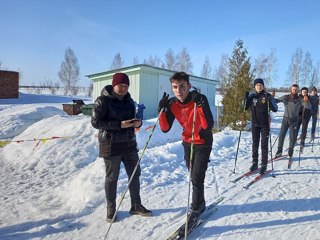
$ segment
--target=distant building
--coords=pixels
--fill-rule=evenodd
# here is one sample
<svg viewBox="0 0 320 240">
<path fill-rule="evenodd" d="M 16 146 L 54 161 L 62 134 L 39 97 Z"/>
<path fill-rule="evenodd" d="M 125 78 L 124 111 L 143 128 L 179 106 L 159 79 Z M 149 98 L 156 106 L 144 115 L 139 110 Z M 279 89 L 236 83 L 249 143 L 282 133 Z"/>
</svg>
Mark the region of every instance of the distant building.
<svg viewBox="0 0 320 240">
<path fill-rule="evenodd" d="M 169 79 L 173 75 L 174 71 L 164 69 L 142 64 L 127 67 L 108 71 L 89 75 L 87 77 L 93 81 L 93 100 L 94 100 L 101 95 L 101 91 L 105 85 L 112 85 L 112 76 L 117 72 L 121 72 L 125 73 L 129 76 L 130 82 L 129 93 L 130 91 L 131 96 L 140 106 L 144 105 L 143 115 L 145 119 L 157 116 L 157 112 L 158 104 L 163 95 L 163 91 L 171 94 L 169 96 L 173 96 Z M 215 92 L 218 81 L 194 76 L 190 75 L 190 81 L 191 85 L 201 90 L 201 93 L 207 96 L 210 106 L 215 106 Z"/>
<path fill-rule="evenodd" d="M 15 98 L 19 98 L 19 72 L 9 71 L 0 70 L 0 99 Z"/>
</svg>

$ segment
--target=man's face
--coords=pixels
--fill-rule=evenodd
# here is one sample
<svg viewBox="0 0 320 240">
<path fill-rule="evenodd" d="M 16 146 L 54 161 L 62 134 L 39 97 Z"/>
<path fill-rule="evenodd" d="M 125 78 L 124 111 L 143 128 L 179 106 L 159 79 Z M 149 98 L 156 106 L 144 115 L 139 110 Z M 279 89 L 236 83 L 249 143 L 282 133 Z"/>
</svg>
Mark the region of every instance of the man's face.
<svg viewBox="0 0 320 240">
<path fill-rule="evenodd" d="M 255 89 L 259 94 L 264 88 L 263 84 L 259 83 L 258 82 L 255 86 Z"/>
<path fill-rule="evenodd" d="M 172 80 L 171 83 L 172 90 L 175 96 L 179 101 L 183 102 L 186 98 L 188 94 L 191 87 L 191 84 L 186 82 L 187 81 L 181 80 Z"/>
<path fill-rule="evenodd" d="M 119 84 L 113 87 L 113 91 L 118 95 L 123 96 L 127 94 L 129 86 L 126 84 Z"/>
<path fill-rule="evenodd" d="M 307 95 L 307 90 L 302 90 L 302 95 L 305 96 Z"/>
<path fill-rule="evenodd" d="M 295 95 L 298 93 L 299 90 L 300 89 L 294 86 L 292 87 L 291 88 L 291 92 L 294 96 Z"/>
</svg>

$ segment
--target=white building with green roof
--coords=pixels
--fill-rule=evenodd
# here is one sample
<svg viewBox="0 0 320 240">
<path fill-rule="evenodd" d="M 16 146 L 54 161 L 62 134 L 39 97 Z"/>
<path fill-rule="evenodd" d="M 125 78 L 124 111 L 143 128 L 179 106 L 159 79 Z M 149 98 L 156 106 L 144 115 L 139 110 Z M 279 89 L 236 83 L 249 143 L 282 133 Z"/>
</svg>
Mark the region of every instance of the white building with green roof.
<svg viewBox="0 0 320 240">
<path fill-rule="evenodd" d="M 115 73 L 120 72 L 126 73 L 129 77 L 130 81 L 129 91 L 133 99 L 140 107 L 144 105 L 143 115 L 144 119 L 152 118 L 157 116 L 157 112 L 158 104 L 163 95 L 163 91 L 171 94 L 169 96 L 173 96 L 169 79 L 175 72 L 170 70 L 155 67 L 143 64 L 140 64 L 113 70 L 87 75 L 87 76 L 93 83 L 93 101 L 99 96 L 104 86 L 112 84 L 112 77 Z M 201 93 L 207 96 L 210 106 L 214 107 L 216 87 L 219 81 L 190 75 L 190 81 L 191 85 L 201 90 Z"/>
</svg>

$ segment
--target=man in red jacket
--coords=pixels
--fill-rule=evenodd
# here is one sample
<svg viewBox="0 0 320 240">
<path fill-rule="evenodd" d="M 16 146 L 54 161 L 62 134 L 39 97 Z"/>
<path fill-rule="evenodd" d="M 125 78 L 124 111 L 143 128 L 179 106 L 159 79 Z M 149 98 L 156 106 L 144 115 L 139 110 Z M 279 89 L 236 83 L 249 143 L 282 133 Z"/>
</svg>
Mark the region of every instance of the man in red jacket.
<svg viewBox="0 0 320 240">
<path fill-rule="evenodd" d="M 211 131 L 214 123 L 212 113 L 210 109 L 208 101 L 205 95 L 201 94 L 196 91 L 190 91 L 191 87 L 188 74 L 181 72 L 176 72 L 170 79 L 172 90 L 175 96 L 175 97 L 169 99 L 169 95 L 165 93 L 159 103 L 158 111 L 164 109 L 159 119 L 160 127 L 163 132 L 168 132 L 171 128 L 174 120 L 177 119 L 177 120 L 183 128 L 182 137 L 183 142 L 185 163 L 189 171 L 191 171 L 191 180 L 193 189 L 192 196 L 191 212 L 189 214 L 189 223 L 192 224 L 200 215 L 205 210 L 204 183 L 205 175 L 207 168 L 212 147 L 213 136 Z M 190 160 L 191 144 L 193 142 L 193 154 L 191 164 Z M 194 114 L 196 114 L 195 126 L 193 131 L 193 124 Z M 194 107 L 196 103 L 196 112 L 194 113 Z M 192 135 L 194 136 L 192 141 Z"/>
</svg>

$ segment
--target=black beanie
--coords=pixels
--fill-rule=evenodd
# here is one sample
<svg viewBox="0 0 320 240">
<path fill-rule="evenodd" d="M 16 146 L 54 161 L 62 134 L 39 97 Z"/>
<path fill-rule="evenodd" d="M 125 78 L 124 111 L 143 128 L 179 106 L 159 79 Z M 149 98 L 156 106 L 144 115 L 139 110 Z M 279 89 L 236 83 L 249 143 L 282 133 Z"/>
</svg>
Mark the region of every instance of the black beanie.
<svg viewBox="0 0 320 240">
<path fill-rule="evenodd" d="M 308 88 L 307 87 L 303 87 L 302 89 L 301 87 L 301 92 L 304 90 L 306 90 L 308 94 Z"/>
<path fill-rule="evenodd" d="M 258 78 L 254 80 L 254 86 L 259 83 L 263 85 L 264 87 L 264 81 L 260 78 Z"/>
</svg>

